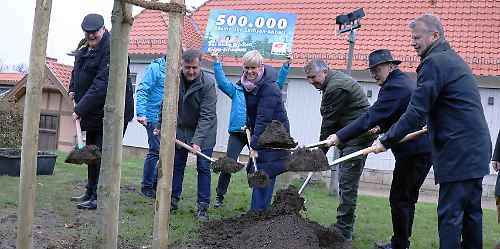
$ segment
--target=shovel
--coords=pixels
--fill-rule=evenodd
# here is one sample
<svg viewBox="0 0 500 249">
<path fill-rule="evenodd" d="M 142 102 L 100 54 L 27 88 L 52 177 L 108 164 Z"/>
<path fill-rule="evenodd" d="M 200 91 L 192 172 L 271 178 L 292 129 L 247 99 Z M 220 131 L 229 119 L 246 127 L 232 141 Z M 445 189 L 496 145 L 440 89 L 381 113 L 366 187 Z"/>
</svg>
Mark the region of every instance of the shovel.
<svg viewBox="0 0 500 249">
<path fill-rule="evenodd" d="M 241 170 L 244 166 L 244 165 L 228 157 L 223 157 L 219 159 L 214 159 L 199 151 L 196 154 L 210 161 L 211 163 L 211 167 L 215 174 L 216 173 L 220 172 L 229 173 L 235 173 Z M 194 148 L 185 143 L 181 141 L 176 139 L 175 142 L 180 146 L 190 151 Z"/>
<path fill-rule="evenodd" d="M 318 147 L 324 145 L 329 141 L 327 140 L 323 140 L 321 141 L 307 145 L 303 146 L 298 146 L 294 148 L 276 148 L 272 147 L 268 149 L 277 150 L 282 150 L 286 151 L 293 152 L 301 148 L 305 148 L 309 149 Z"/>
<path fill-rule="evenodd" d="M 356 157 L 362 155 L 367 155 L 370 153 L 374 152 L 377 148 L 375 146 L 371 146 L 364 149 L 355 152 L 345 156 L 339 158 L 328 164 L 331 166 L 345 161 Z M 414 139 L 419 136 L 427 132 L 427 128 L 425 127 L 421 129 L 421 130 L 410 133 L 405 136 L 399 143 Z M 309 172 L 304 182 L 299 190 L 299 195 L 302 193 L 306 185 L 307 185 L 311 178 L 314 173 L 315 172 Z"/>
<path fill-rule="evenodd" d="M 253 164 L 254 173 L 249 174 L 248 177 L 248 182 L 250 187 L 255 188 L 263 188 L 267 186 L 272 182 L 266 172 L 262 170 L 258 170 L 257 167 L 256 158 L 250 154 L 252 149 L 250 146 L 251 138 L 250 130 L 246 127 L 245 126 L 245 130 L 248 142 L 249 155 L 252 160 Z"/>
<path fill-rule="evenodd" d="M 66 163 L 77 164 L 95 164 L 100 162 L 101 158 L 101 153 L 99 149 L 96 145 L 88 145 L 84 146 L 81 130 L 80 119 L 76 119 L 75 124 L 78 147 L 69 153 L 65 161 Z M 74 106 L 76 106 L 76 104 L 73 100 Z"/>
</svg>

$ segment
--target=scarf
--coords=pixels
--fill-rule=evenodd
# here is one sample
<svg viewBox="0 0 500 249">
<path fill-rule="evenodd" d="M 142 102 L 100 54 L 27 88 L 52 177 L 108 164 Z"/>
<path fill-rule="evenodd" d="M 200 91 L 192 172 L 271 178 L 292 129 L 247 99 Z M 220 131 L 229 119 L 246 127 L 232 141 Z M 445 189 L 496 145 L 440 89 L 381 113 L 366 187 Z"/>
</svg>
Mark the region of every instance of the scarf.
<svg viewBox="0 0 500 249">
<path fill-rule="evenodd" d="M 257 86 L 257 82 L 258 82 L 262 79 L 264 72 L 264 67 L 263 70 L 260 72 L 258 74 L 255 80 L 249 80 L 244 73 L 242 75 L 240 81 L 243 86 L 247 92 L 251 92 Z"/>
</svg>

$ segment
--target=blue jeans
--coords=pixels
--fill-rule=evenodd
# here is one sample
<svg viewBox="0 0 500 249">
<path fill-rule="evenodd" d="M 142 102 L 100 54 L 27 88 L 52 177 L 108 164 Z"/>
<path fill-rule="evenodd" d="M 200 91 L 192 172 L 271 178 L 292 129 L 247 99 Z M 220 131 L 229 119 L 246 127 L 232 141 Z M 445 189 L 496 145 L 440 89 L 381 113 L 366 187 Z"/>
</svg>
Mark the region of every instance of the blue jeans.
<svg viewBox="0 0 500 249">
<path fill-rule="evenodd" d="M 157 122 L 147 122 L 146 129 L 148 137 L 149 150 L 144 162 L 143 172 L 143 176 L 141 184 L 142 189 L 152 188 L 156 188 L 157 178 L 157 163 L 159 159 L 160 137 L 153 134 L 153 130 L 157 127 Z"/>
<path fill-rule="evenodd" d="M 438 207 L 437 211 L 438 215 L 438 230 L 441 249 L 463 248 L 472 249 L 479 249 L 483 248 L 482 234 L 482 210 L 481 206 L 482 186 L 483 177 L 478 178 L 452 182 L 440 183 L 439 194 Z"/>
<path fill-rule="evenodd" d="M 247 139 L 245 133 L 230 133 L 229 136 L 227 149 L 226 156 L 232 159 L 237 160 L 243 148 L 247 143 Z M 216 190 L 217 196 L 224 196 L 227 192 L 228 187 L 230 182 L 231 174 L 227 173 L 221 172 L 218 180 L 218 184 Z"/>
<path fill-rule="evenodd" d="M 210 161 L 209 161 L 199 156 L 197 158 L 197 179 L 198 183 L 197 190 L 197 202 L 210 203 L 211 173 Z M 172 197 L 179 198 L 181 194 L 184 175 L 187 159 L 189 151 L 183 148 L 175 148 L 174 165 L 172 185 Z M 206 149 L 201 151 L 201 152 L 210 157 L 211 157 L 214 149 Z"/>
<path fill-rule="evenodd" d="M 267 187 L 261 188 L 253 188 L 252 192 L 251 205 L 250 210 L 257 212 L 266 211 L 269 207 L 271 203 L 272 199 L 273 191 L 275 184 L 276 177 L 271 178 L 272 182 Z"/>
</svg>

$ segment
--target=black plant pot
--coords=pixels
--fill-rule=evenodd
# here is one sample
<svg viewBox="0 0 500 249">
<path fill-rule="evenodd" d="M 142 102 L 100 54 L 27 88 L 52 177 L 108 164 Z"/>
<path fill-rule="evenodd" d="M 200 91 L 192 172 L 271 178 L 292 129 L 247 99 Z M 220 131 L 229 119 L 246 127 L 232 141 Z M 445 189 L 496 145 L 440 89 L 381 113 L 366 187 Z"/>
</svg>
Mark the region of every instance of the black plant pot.
<svg viewBox="0 0 500 249">
<path fill-rule="evenodd" d="M 21 154 L 19 149 L 4 148 L 0 148 L 0 175 L 20 176 L 21 160 Z M 37 175 L 52 175 L 55 165 L 58 154 L 51 153 L 47 152 L 38 152 L 37 163 Z"/>
</svg>

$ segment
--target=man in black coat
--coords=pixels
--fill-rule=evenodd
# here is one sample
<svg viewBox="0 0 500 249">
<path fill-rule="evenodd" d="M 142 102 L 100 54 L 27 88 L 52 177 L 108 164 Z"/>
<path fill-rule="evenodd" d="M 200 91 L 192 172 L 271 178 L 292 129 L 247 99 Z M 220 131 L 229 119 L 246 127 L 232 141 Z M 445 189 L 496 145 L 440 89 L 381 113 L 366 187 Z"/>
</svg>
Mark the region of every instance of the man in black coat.
<svg viewBox="0 0 500 249">
<path fill-rule="evenodd" d="M 439 190 L 438 211 L 438 229 L 441 249 L 472 248 L 483 248 L 481 200 L 483 176 L 489 174 L 489 164 L 491 157 L 491 140 L 480 99 L 479 90 L 471 70 L 465 62 L 450 46 L 444 36 L 444 29 L 438 17 L 432 14 L 425 14 L 410 22 L 411 34 L 411 44 L 422 59 L 417 69 L 417 85 L 406 111 L 396 123 L 378 140 L 374 144 L 377 148 L 376 153 L 381 152 L 393 147 L 408 133 L 414 130 L 427 119 L 427 124 L 432 146 L 433 167 L 436 181 L 440 186 Z"/>
<path fill-rule="evenodd" d="M 387 49 L 379 49 L 369 54 L 369 69 L 373 77 L 381 87 L 376 101 L 366 113 L 328 138 L 330 146 L 347 142 L 369 131 L 384 133 L 395 123 L 406 110 L 417 83 L 397 67 L 402 61 L 392 59 L 391 52 Z M 428 135 L 424 134 L 412 140 L 395 145 L 392 150 L 396 160 L 389 198 L 391 209 L 393 228 L 393 235 L 390 244 L 376 244 L 378 248 L 388 249 L 393 248 L 409 248 L 411 234 L 415 208 L 415 204 L 418 200 L 419 190 L 425 179 L 431 167 L 430 141 Z M 414 129 L 414 131 L 421 129 L 424 123 Z"/>
<path fill-rule="evenodd" d="M 495 171 L 498 172 L 500 171 L 500 131 L 497 137 L 497 138 L 495 147 L 491 163 L 492 166 Z M 498 223 L 500 223 L 500 172 L 497 176 L 497 179 L 495 189 L 495 195 L 497 210 Z"/>
<path fill-rule="evenodd" d="M 83 20 L 81 26 L 85 34 L 85 38 L 81 40 L 75 53 L 75 60 L 68 92 L 70 97 L 76 102 L 72 115 L 74 121 L 80 119 L 81 130 L 86 132 L 86 145 L 95 145 L 101 149 L 103 136 L 103 128 L 104 106 L 106 97 L 108 80 L 110 57 L 110 33 L 105 29 L 103 17 L 98 14 L 89 14 Z M 100 164 L 88 164 L 88 181 L 85 194 L 71 198 L 73 201 L 82 202 L 76 206 L 80 209 L 97 209 L 97 188 L 100 168 Z M 131 80 L 128 73 L 126 85 L 125 113 L 124 118 L 125 123 L 124 128 L 124 133 L 128 123 L 133 117 L 133 96 Z"/>
</svg>

